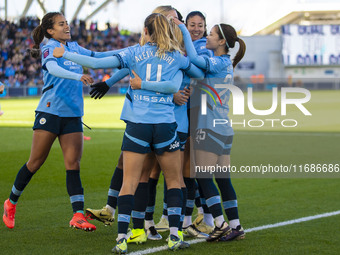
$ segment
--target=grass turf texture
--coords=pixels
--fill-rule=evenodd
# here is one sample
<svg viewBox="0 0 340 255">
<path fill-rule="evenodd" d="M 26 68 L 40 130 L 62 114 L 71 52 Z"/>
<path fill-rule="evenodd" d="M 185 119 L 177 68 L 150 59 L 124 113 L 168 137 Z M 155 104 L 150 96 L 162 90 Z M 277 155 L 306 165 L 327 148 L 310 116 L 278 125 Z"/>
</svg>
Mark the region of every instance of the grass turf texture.
<svg viewBox="0 0 340 255">
<path fill-rule="evenodd" d="M 93 233 L 68 229 L 68 223 L 73 215 L 65 184 L 65 171 L 60 147 L 56 141 L 46 162 L 28 185 L 18 203 L 15 228 L 9 231 L 2 222 L 0 229 L 1 254 L 109 254 L 115 243 L 117 226 L 107 227 L 96 221 L 90 221 L 97 226 L 97 231 Z M 291 129 L 287 132 L 281 129 L 262 132 L 262 129 L 236 131 L 232 152 L 232 161 L 236 166 L 245 165 L 256 165 L 269 163 L 273 165 L 309 163 L 339 163 L 339 99 L 340 93 L 336 91 L 326 91 L 312 92 L 312 100 L 308 108 L 316 119 L 321 117 L 327 122 L 310 124 L 303 122 L 305 127 L 298 131 Z M 339 188 L 340 179 L 252 178 L 234 178 L 233 183 L 238 196 L 240 218 L 244 228 L 249 228 L 333 211 L 340 210 Z M 93 128 L 92 132 L 84 128 L 85 135 L 92 137 L 91 141 L 85 141 L 81 172 L 82 180 L 85 191 L 85 207 L 100 208 L 105 205 L 108 187 L 119 155 L 124 124 L 118 120 L 124 97 L 108 97 L 96 101 L 86 97 L 84 122 Z M 204 254 L 209 252 L 215 254 L 287 254 L 337 254 L 340 247 L 340 215 L 272 229 L 248 233 L 245 240 L 231 243 L 200 243 L 180 252 L 182 254 Z M 0 102 L 5 113 L 0 119 L 1 162 L 0 167 L 0 201 L 7 199 L 17 172 L 29 156 L 32 137 L 31 128 L 38 99 L 5 99 Z M 129 252 L 167 244 L 164 240 L 148 242 L 141 246 L 129 245 Z M 163 185 L 161 180 L 157 186 L 158 191 L 155 221 L 161 216 Z M 257 93 L 258 98 L 269 96 L 265 93 Z M 313 98 L 319 98 L 314 103 Z"/>
</svg>

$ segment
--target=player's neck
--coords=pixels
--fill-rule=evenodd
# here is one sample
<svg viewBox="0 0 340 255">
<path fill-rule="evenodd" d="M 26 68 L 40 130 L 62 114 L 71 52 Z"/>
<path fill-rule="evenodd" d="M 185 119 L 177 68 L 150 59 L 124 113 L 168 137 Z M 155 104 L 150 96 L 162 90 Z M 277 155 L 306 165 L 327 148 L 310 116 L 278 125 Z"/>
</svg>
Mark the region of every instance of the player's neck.
<svg viewBox="0 0 340 255">
<path fill-rule="evenodd" d="M 64 40 L 53 38 L 55 40 L 65 45 L 66 45 L 66 40 Z"/>
<path fill-rule="evenodd" d="M 218 47 L 218 48 L 214 50 L 214 56 L 219 56 L 227 54 L 226 53 L 225 48 L 224 50 L 224 46 L 222 47 Z"/>
</svg>

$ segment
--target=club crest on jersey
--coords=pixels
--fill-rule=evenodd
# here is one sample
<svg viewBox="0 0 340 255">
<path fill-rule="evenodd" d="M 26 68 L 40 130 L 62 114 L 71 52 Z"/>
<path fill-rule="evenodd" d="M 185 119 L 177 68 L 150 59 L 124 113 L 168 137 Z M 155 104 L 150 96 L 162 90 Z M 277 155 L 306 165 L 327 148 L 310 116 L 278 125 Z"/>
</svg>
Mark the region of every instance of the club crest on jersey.
<svg viewBox="0 0 340 255">
<path fill-rule="evenodd" d="M 46 49 L 43 53 L 43 57 L 46 58 L 49 54 L 49 49 Z"/>
<path fill-rule="evenodd" d="M 46 123 L 46 119 L 45 118 L 41 118 L 39 121 L 40 124 L 43 125 Z"/>
</svg>

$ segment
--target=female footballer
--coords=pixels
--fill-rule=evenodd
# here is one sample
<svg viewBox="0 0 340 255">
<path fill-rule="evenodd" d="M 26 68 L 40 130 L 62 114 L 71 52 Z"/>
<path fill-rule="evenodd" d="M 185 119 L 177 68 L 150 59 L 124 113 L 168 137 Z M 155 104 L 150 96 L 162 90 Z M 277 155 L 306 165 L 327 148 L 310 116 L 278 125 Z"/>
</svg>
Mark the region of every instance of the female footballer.
<svg viewBox="0 0 340 255">
<path fill-rule="evenodd" d="M 84 206 L 84 193 L 80 177 L 80 163 L 83 147 L 83 131 L 82 127 L 83 105 L 83 84 L 89 84 L 93 83 L 93 79 L 87 75 L 83 75 L 83 70 L 81 66 L 63 58 L 58 59 L 53 56 L 53 49 L 61 44 L 65 46 L 66 51 L 71 51 L 79 54 L 90 55 L 98 57 L 106 56 L 107 52 L 103 54 L 92 52 L 81 47 L 75 42 L 68 42 L 71 38 L 70 28 L 64 16 L 58 12 L 52 12 L 46 14 L 43 18 L 41 24 L 34 29 L 33 33 L 34 45 L 30 55 L 36 58 L 40 57 L 41 53 L 44 85 L 41 98 L 37 108 L 33 130 L 33 139 L 30 156 L 28 160 L 21 168 L 17 175 L 9 197 L 4 204 L 4 210 L 3 221 L 8 228 L 13 228 L 15 224 L 15 220 L 16 204 L 24 189 L 34 175 L 44 163 L 56 138 L 58 138 L 63 153 L 66 172 L 66 184 L 72 207 L 74 214 L 69 226 L 88 231 L 93 231 L 97 228 L 93 224 L 88 223 L 83 214 Z M 44 45 L 40 52 L 40 45 L 45 37 L 49 39 L 46 45 Z"/>
<path fill-rule="evenodd" d="M 141 89 L 134 90 L 129 87 L 120 118 L 126 122 L 126 129 L 124 135 L 122 147 L 123 155 L 123 182 L 118 199 L 118 230 L 117 245 L 113 248 L 113 252 L 122 253 L 127 251 L 126 235 L 134 202 L 134 195 L 141 176 L 143 163 L 147 154 L 153 149 L 164 173 L 168 186 L 168 196 L 170 235 L 168 243 L 169 249 L 174 250 L 183 247 L 183 243 L 178 236 L 178 232 L 182 203 L 182 195 L 180 184 L 181 172 L 178 137 L 176 131 L 176 124 L 173 111 L 172 94 L 157 93 L 151 90 L 144 90 L 142 82 Z M 104 68 L 115 67 L 128 68 L 131 75 L 133 70 L 141 77 L 142 81 L 163 81 L 170 80 L 180 69 L 185 70 L 191 69 L 201 74 L 199 69 L 190 64 L 189 60 L 180 53 L 181 49 L 178 43 L 174 38 L 169 22 L 166 17 L 160 14 L 150 14 L 144 22 L 144 35 L 147 43 L 142 46 L 138 44 L 110 57 L 103 58 L 99 60 L 65 51 L 63 47 L 54 49 L 54 57 L 62 57 L 91 68 Z M 180 83 L 174 85 L 179 89 Z"/>
<path fill-rule="evenodd" d="M 206 77 L 208 85 L 212 89 L 216 90 L 221 99 L 221 104 L 214 105 L 208 100 L 207 114 L 197 116 L 198 120 L 194 147 L 195 151 L 195 163 L 199 166 L 223 165 L 230 166 L 230 153 L 234 131 L 231 126 L 225 125 L 215 128 L 211 123 L 211 118 L 226 118 L 229 108 L 227 103 L 230 95 L 230 91 L 223 88 L 219 88 L 216 84 L 232 82 L 233 76 L 233 70 L 244 55 L 246 47 L 244 41 L 237 36 L 235 29 L 232 26 L 224 24 L 219 24 L 214 26 L 207 38 L 206 47 L 214 51 L 214 57 L 207 57 L 198 55 L 191 40 L 190 34 L 185 25 L 175 19 L 183 33 L 187 53 L 191 61 L 196 65 L 206 71 Z M 216 227 L 210 234 L 207 241 L 212 241 L 220 239 L 222 241 L 229 239 L 233 232 L 232 230 L 224 220 L 221 205 L 221 199 L 212 178 L 199 178 L 198 181 L 201 187 L 209 209 L 214 218 Z M 225 189 L 227 177 L 220 180 L 216 178 L 222 194 L 222 198 L 230 195 L 230 191 Z M 239 44 L 239 49 L 233 61 L 230 60 L 229 49 L 234 47 L 237 41 Z M 242 227 L 239 223 L 234 232 L 237 231 L 244 235 Z M 223 204 L 227 206 L 235 207 L 235 200 Z"/>
</svg>

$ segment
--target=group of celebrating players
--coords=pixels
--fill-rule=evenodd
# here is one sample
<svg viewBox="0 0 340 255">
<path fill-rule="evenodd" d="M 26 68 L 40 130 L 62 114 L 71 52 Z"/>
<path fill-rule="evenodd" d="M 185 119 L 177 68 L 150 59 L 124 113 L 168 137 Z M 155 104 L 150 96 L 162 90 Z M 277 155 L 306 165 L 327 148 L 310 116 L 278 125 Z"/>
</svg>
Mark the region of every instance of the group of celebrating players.
<svg viewBox="0 0 340 255">
<path fill-rule="evenodd" d="M 110 226 L 114 221 L 115 210 L 118 205 L 118 241 L 112 251 L 119 254 L 127 253 L 127 243 L 139 243 L 163 238 L 158 232 L 169 230 L 168 249 L 175 250 L 190 247 L 182 236 L 191 236 L 209 241 L 227 241 L 244 238 L 245 234 L 239 220 L 236 195 L 229 175 L 216 179 L 217 188 L 212 177 L 195 178 L 189 166 L 230 165 L 230 153 L 234 133 L 232 127 L 226 125 L 216 128 L 211 125 L 211 118 L 227 118 L 230 91 L 215 85 L 232 82 L 234 69 L 245 53 L 245 45 L 232 26 L 224 24 L 215 25 L 207 36 L 205 17 L 201 12 L 196 11 L 189 13 L 184 24 L 180 13 L 172 6 L 159 6 L 145 19 L 143 32 L 139 44 L 121 50 L 102 52 L 94 52 L 81 47 L 75 42 L 70 42 L 71 37 L 70 28 L 64 16 L 57 12 L 49 13 L 44 16 L 41 23 L 33 32 L 34 45 L 30 55 L 42 59 L 44 85 L 41 98 L 36 111 L 31 152 L 29 159 L 19 170 L 9 197 L 4 204 L 3 220 L 8 228 L 14 228 L 16 205 L 25 187 L 47 158 L 51 147 L 57 137 L 62 149 L 66 171 L 66 184 L 74 214 L 69 226 L 93 232 L 96 228 L 88 219 L 96 219 Z M 101 210 L 87 209 L 84 215 L 84 194 L 80 177 L 80 162 L 83 146 L 83 130 L 82 126 L 83 106 L 82 86 L 94 83 L 89 75 L 83 74 L 82 66 L 93 68 L 120 68 L 108 81 L 94 84 L 90 93 L 95 99 L 103 97 L 111 86 L 126 76 L 130 75 L 130 85 L 127 91 L 121 116 L 126 125 L 118 164 L 112 177 L 106 206 Z M 153 220 L 157 183 L 161 170 L 164 176 L 164 202 L 162 220 L 156 226 Z M 201 92 L 208 92 L 208 88 L 218 96 L 220 104 L 216 104 L 213 97 L 207 99 L 206 115 L 199 114 Z M 234 48 L 236 41 L 240 47 L 232 61 L 228 53 L 230 48 Z M 192 215 L 195 202 L 200 216 L 192 223 Z M 128 235 L 128 227 L 132 216 L 133 228 Z M 224 219 L 222 205 L 228 218 L 229 224 Z M 44 46 L 40 45 L 45 37 L 49 40 Z"/>
</svg>

